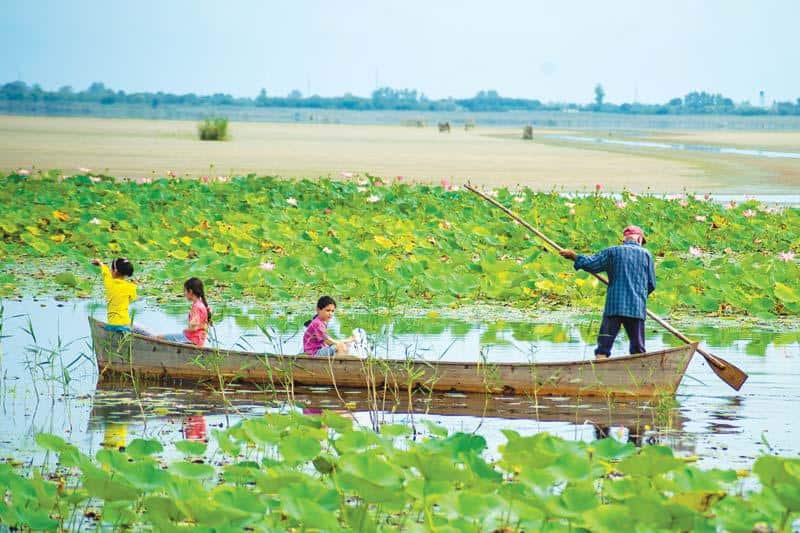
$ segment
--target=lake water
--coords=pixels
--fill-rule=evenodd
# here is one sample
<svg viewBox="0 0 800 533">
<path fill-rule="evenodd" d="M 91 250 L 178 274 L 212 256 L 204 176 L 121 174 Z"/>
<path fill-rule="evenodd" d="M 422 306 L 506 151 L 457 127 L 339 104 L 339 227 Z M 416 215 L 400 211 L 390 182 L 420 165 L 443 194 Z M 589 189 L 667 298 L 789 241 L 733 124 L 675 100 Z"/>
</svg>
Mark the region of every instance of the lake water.
<svg viewBox="0 0 800 533">
<path fill-rule="evenodd" d="M 251 391 L 234 386 L 222 393 L 205 388 L 153 387 L 134 390 L 131 385 L 98 380 L 86 316 L 104 317 L 105 309 L 94 300 L 65 301 L 24 299 L 3 301 L 0 361 L 0 459 L 9 457 L 39 465 L 44 457 L 33 445 L 34 435 L 41 431 L 61 435 L 92 454 L 104 443 L 121 444 L 141 435 L 167 441 L 208 436 L 209 431 L 267 411 L 297 409 L 312 413 L 323 408 L 353 411 L 354 419 L 368 427 L 377 421 L 407 422 L 419 427 L 422 419 L 432 420 L 452 430 L 476 431 L 487 438 L 491 450 L 504 441 L 499 429 L 512 428 L 526 435 L 544 430 L 566 438 L 590 440 L 609 432 L 623 438 L 629 435 L 638 443 L 659 442 L 669 444 L 684 455 L 699 456 L 700 465 L 745 468 L 757 454 L 767 452 L 796 456 L 800 453 L 795 406 L 800 398 L 800 332 L 746 329 L 734 324 L 683 324 L 684 332 L 705 342 L 706 348 L 749 372 L 750 378 L 738 393 L 717 379 L 700 356 L 695 356 L 678 391 L 676 406 L 662 400 L 636 400 L 614 403 L 567 398 L 536 401 L 532 398 L 453 394 L 415 395 L 410 415 L 407 402 L 382 404 L 379 409 L 368 410 L 368 399 L 359 391 L 335 391 L 322 387 L 298 387 L 291 398 L 283 391 Z M 581 360 L 591 358 L 598 320 L 590 317 L 527 318 L 521 313 L 504 317 L 482 310 L 454 316 L 440 316 L 436 313 L 372 314 L 342 309 L 333 329 L 347 333 L 354 327 L 364 327 L 376 343 L 375 354 L 447 360 L 532 361 Z M 300 352 L 301 324 L 308 317 L 289 304 L 269 312 L 245 308 L 223 310 L 213 333 L 221 346 L 285 353 Z M 135 305 L 135 321 L 157 332 L 179 331 L 185 322 L 185 304 L 176 300 L 165 311 L 140 302 Z M 674 340 L 648 323 L 648 348 L 652 350 L 676 344 Z M 614 353 L 624 353 L 625 339 L 619 339 Z"/>
<path fill-rule="evenodd" d="M 571 135 L 546 135 L 546 137 L 570 142 L 603 144 L 645 148 L 652 148 L 670 150 L 703 152 L 767 158 L 777 158 L 800 159 L 800 152 L 788 152 L 738 148 L 719 146 L 675 143 L 669 143 L 650 141 L 640 141 Z"/>
</svg>

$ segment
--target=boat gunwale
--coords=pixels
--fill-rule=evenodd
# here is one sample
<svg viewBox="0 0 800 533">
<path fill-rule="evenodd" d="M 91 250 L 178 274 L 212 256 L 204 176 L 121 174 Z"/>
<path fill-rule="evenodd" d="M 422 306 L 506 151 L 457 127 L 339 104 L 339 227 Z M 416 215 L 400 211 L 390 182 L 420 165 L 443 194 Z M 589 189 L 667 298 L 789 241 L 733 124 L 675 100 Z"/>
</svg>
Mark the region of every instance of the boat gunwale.
<svg viewBox="0 0 800 533">
<path fill-rule="evenodd" d="M 490 362 L 486 363 L 473 361 L 442 361 L 422 359 L 398 359 L 378 358 L 381 362 L 404 364 L 410 362 L 420 364 L 443 366 L 492 366 L 508 368 L 528 368 L 532 366 L 543 367 L 589 366 L 623 363 L 649 359 L 667 355 L 672 355 L 689 350 L 689 359 L 693 356 L 700 342 L 696 341 L 681 346 L 639 354 L 630 354 L 598 359 L 587 359 L 582 361 L 546 362 Z M 318 357 L 303 353 L 299 354 L 276 354 L 252 352 L 223 348 L 203 347 L 174 342 L 130 332 L 130 337 L 152 344 L 214 354 L 223 353 L 245 357 L 254 357 L 278 359 L 283 358 L 290 358 L 294 360 L 301 360 L 360 361 L 366 359 L 353 356 Z M 90 316 L 91 334 L 94 343 L 94 327 L 102 328 L 108 324 Z M 119 333 L 106 330 L 109 333 Z"/>
</svg>

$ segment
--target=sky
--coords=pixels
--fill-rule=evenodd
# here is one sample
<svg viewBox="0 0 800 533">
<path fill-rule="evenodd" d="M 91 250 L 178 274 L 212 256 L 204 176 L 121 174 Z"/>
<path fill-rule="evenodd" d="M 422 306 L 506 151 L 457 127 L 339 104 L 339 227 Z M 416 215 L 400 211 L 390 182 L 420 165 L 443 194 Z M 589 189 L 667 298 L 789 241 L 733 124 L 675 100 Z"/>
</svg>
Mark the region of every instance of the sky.
<svg viewBox="0 0 800 533">
<path fill-rule="evenodd" d="M 105 0 L 0 0 L 0 84 L 19 79 L 51 90 L 67 84 L 82 90 L 95 80 L 125 92 L 148 91 L 211 93 L 220 92 L 253 97 L 264 87 L 270 95 L 284 95 L 296 88 L 306 95 L 368 95 L 378 86 L 416 88 L 432 98 L 473 96 L 478 90 L 493 89 L 505 96 L 536 98 L 548 102 L 589 102 L 597 83 L 604 85 L 607 101 L 656 103 L 697 90 L 719 92 L 736 100 L 759 104 L 759 90 L 765 91 L 766 102 L 800 98 L 800 0 L 548 1 L 385 1 L 151 0 L 120 2 Z"/>
</svg>

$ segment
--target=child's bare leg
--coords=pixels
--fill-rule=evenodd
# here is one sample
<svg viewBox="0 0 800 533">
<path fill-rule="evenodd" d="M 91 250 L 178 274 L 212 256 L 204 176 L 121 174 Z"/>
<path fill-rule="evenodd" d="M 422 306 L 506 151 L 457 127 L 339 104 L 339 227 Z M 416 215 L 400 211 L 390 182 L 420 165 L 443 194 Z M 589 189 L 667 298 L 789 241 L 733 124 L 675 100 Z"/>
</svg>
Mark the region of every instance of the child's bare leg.
<svg viewBox="0 0 800 533">
<path fill-rule="evenodd" d="M 336 345 L 336 354 L 339 355 L 347 355 L 348 350 L 346 344 L 342 342 L 337 342 Z"/>
</svg>

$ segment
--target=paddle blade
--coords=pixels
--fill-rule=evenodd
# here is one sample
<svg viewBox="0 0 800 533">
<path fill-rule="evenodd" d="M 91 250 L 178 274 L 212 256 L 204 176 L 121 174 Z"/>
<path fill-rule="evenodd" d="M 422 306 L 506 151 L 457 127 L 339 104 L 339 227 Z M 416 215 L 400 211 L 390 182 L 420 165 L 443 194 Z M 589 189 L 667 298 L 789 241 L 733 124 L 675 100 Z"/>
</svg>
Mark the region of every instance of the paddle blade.
<svg viewBox="0 0 800 533">
<path fill-rule="evenodd" d="M 714 356 L 717 360 L 723 364 L 725 368 L 720 368 L 717 364 L 702 352 L 700 352 L 706 359 L 710 367 L 716 375 L 735 390 L 740 390 L 745 381 L 748 379 L 748 375 L 742 370 L 731 363 L 718 357 Z"/>
</svg>

